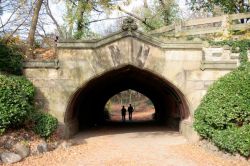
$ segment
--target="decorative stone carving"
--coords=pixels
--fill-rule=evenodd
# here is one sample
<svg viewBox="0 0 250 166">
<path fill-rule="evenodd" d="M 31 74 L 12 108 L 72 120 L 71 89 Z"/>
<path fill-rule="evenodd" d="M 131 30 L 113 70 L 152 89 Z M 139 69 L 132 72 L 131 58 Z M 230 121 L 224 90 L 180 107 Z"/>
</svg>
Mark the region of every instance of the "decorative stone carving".
<svg viewBox="0 0 250 166">
<path fill-rule="evenodd" d="M 112 45 L 108 47 L 110 51 L 112 59 L 114 66 L 117 66 L 121 64 L 121 61 L 120 63 L 121 59 L 121 53 L 119 48 L 117 47 L 119 46 L 113 45 Z"/>
<path fill-rule="evenodd" d="M 137 54 L 136 60 L 139 67 L 144 67 L 146 61 L 149 54 L 150 48 L 151 47 L 145 46 L 140 46 L 140 48 Z"/>
<path fill-rule="evenodd" d="M 134 19 L 130 17 L 127 18 L 123 20 L 122 29 L 124 31 L 136 31 L 138 28 L 137 24 L 136 24 Z"/>
</svg>

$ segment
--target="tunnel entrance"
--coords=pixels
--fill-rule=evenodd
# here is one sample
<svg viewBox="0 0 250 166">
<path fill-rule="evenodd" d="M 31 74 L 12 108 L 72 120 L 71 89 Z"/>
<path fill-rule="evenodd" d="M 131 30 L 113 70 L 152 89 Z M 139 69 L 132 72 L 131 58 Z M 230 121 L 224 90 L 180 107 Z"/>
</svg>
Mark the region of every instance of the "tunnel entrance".
<svg viewBox="0 0 250 166">
<path fill-rule="evenodd" d="M 89 127 L 101 125 L 105 124 L 105 113 L 104 109 L 106 104 L 111 97 L 120 92 L 130 89 L 134 90 L 148 97 L 152 102 L 154 106 L 155 110 L 155 123 L 159 124 L 170 125 L 178 123 L 184 119 L 189 118 L 189 112 L 187 104 L 183 94 L 172 84 L 167 80 L 157 75 L 150 71 L 143 69 L 138 68 L 132 65 L 127 65 L 116 69 L 108 71 L 103 74 L 92 79 L 74 93 L 68 105 L 65 115 L 65 124 L 67 128 L 68 136 L 75 134 L 77 131 L 82 130 Z"/>
<path fill-rule="evenodd" d="M 153 102 L 147 97 L 139 92 L 129 89 L 128 90 L 120 92 L 113 96 L 109 99 L 105 106 L 104 113 L 105 111 L 105 123 L 118 122 L 134 123 L 137 122 L 137 123 L 144 122 L 150 122 L 155 121 L 155 110 Z M 125 110 L 124 119 L 122 118 L 122 114 L 121 110 L 124 105 Z"/>
</svg>

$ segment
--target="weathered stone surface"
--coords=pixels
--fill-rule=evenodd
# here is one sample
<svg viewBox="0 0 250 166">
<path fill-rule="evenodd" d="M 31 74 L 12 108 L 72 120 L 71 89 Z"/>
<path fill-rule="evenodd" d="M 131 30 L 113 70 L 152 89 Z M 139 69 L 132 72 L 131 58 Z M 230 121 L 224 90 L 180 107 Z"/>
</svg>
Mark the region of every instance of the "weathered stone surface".
<svg viewBox="0 0 250 166">
<path fill-rule="evenodd" d="M 5 139 L 4 145 L 3 145 L 5 149 L 12 149 L 12 148 L 15 143 L 15 141 L 12 136 L 8 137 L 6 138 L 8 139 Z"/>
<path fill-rule="evenodd" d="M 48 145 L 49 152 L 50 151 L 57 149 L 60 144 L 60 143 L 56 141 L 57 142 L 53 142 L 49 144 Z"/>
<path fill-rule="evenodd" d="M 22 160 L 22 157 L 19 155 L 15 153 L 7 152 L 5 152 L 0 155 L 1 157 L 1 161 L 2 159 L 3 163 L 8 164 L 10 164 L 18 162 Z"/>
<path fill-rule="evenodd" d="M 74 144 L 68 141 L 64 141 L 57 147 L 59 148 L 66 149 L 72 146 Z"/>
<path fill-rule="evenodd" d="M 229 48 L 213 47 L 206 43 L 202 44 L 202 41 L 162 41 L 157 38 L 151 37 L 133 29 L 132 22 L 125 27 L 124 31 L 118 32 L 99 40 L 83 41 L 62 41 L 58 43 L 57 55 L 60 68 L 56 69 L 50 68 L 25 68 L 24 73 L 32 82 L 37 88 L 38 92 L 36 97 L 39 108 L 42 108 L 58 118 L 59 122 L 65 126 L 65 133 L 70 134 L 71 130 L 78 131 L 77 122 L 73 121 L 64 125 L 65 113 L 69 103 L 76 92 L 90 81 L 100 76 L 106 72 L 115 70 L 123 66 L 131 65 L 152 73 L 158 76 L 163 80 L 170 83 L 174 87 L 179 90 L 179 93 L 184 95 L 184 97 L 187 101 L 191 120 L 193 117 L 194 111 L 200 103 L 201 99 L 206 93 L 208 86 L 214 81 L 228 73 L 238 65 L 238 59 L 233 57 Z M 187 132 L 193 132 L 191 129 L 187 128 Z M 43 149 L 41 145 L 40 149 Z"/>
<path fill-rule="evenodd" d="M 218 61 L 220 62 L 216 61 L 202 61 L 201 68 L 201 70 L 211 69 L 224 70 L 231 70 L 236 69 L 238 65 L 237 66 L 237 61 L 231 62 L 233 61 Z"/>
<path fill-rule="evenodd" d="M 202 90 L 206 87 L 204 87 L 204 82 L 202 81 L 186 81 L 186 86 L 187 90 L 193 91 L 198 90 Z"/>
<path fill-rule="evenodd" d="M 192 127 L 192 122 L 187 120 L 185 120 L 181 122 L 180 127 L 181 128 L 180 132 L 187 138 L 188 138 L 189 141 L 193 143 L 196 142 L 197 142 L 201 139 L 197 132 L 195 132 L 193 126 Z"/>
<path fill-rule="evenodd" d="M 37 61 L 39 60 L 28 60 L 30 61 L 26 61 L 23 63 L 23 67 L 26 68 L 54 68 L 58 69 L 59 67 L 59 61 L 57 60 L 39 61 L 41 60 Z"/>
<path fill-rule="evenodd" d="M 212 53 L 212 56 L 215 57 L 221 57 L 222 55 L 222 53 L 218 53 L 214 52 L 216 53 Z"/>
<path fill-rule="evenodd" d="M 165 53 L 166 60 L 173 61 L 179 61 L 183 62 L 188 61 L 200 61 L 202 57 L 202 51 L 200 50 L 188 50 L 190 51 L 184 50 L 166 50 Z"/>
<path fill-rule="evenodd" d="M 48 151 L 48 144 L 44 141 L 43 141 L 38 145 L 37 146 L 37 152 L 40 153 L 44 153 Z"/>
<path fill-rule="evenodd" d="M 29 157 L 30 152 L 30 148 L 26 145 L 22 143 L 16 143 L 18 144 L 14 145 L 15 152 L 21 156 L 23 158 L 27 157 L 28 155 Z"/>
<path fill-rule="evenodd" d="M 200 80 L 208 81 L 206 80 L 216 80 L 221 77 L 230 72 L 230 70 L 207 70 L 203 71 L 199 70 L 189 70 L 187 71 L 186 72 L 186 76 L 187 80 L 193 81 L 195 80 L 199 81 Z"/>
<path fill-rule="evenodd" d="M 209 86 L 212 85 L 214 81 L 212 80 L 208 80 L 210 81 L 204 81 L 204 86 L 207 90 Z"/>
</svg>

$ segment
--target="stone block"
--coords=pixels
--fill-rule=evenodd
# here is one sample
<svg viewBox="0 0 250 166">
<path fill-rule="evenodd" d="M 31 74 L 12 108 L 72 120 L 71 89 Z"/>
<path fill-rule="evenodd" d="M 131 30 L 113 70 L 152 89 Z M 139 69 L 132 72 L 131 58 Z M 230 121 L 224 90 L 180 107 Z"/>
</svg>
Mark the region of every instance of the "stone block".
<svg viewBox="0 0 250 166">
<path fill-rule="evenodd" d="M 46 70 L 49 70 L 47 69 L 38 68 L 40 69 L 28 68 L 27 68 L 23 70 L 24 74 L 27 78 L 35 78 L 39 77 L 40 78 L 44 78 L 45 76 L 45 74 Z"/>
<path fill-rule="evenodd" d="M 18 144 L 14 145 L 15 152 L 18 154 L 23 158 L 27 157 L 28 155 L 29 157 L 30 152 L 30 148 L 28 147 L 29 146 L 22 143 L 16 143 Z"/>
<path fill-rule="evenodd" d="M 221 57 L 222 55 L 222 53 L 212 53 L 212 56 L 215 57 Z"/>
<path fill-rule="evenodd" d="M 0 155 L 2 161 L 6 164 L 10 164 L 18 162 L 22 160 L 22 157 L 19 155 L 15 153 L 7 152 L 5 152 Z"/>
<path fill-rule="evenodd" d="M 202 80 L 207 81 L 212 80 L 216 80 L 221 77 L 230 72 L 230 70 L 207 70 L 203 71 L 199 70 L 198 71 L 194 71 L 188 70 L 190 71 L 186 71 L 186 79 L 191 81 L 198 80 Z"/>
<path fill-rule="evenodd" d="M 199 70 L 200 68 L 200 61 L 184 61 L 182 67 L 183 65 L 183 69 L 186 70 Z"/>
<path fill-rule="evenodd" d="M 189 107 L 191 115 L 192 117 L 194 114 L 194 112 L 197 108 L 200 103 L 200 102 L 202 98 L 206 92 L 206 90 L 192 90 L 194 91 L 189 91 L 184 94 L 188 102 Z"/>
<path fill-rule="evenodd" d="M 191 50 L 187 51 L 188 50 L 176 50 L 168 51 L 169 50 L 165 51 L 165 54 L 166 60 L 173 61 L 200 61 L 202 58 L 202 51 L 200 50 L 195 51 Z"/>
<path fill-rule="evenodd" d="M 34 69 L 38 68 L 39 70 L 39 68 L 54 69 L 52 68 L 58 69 L 59 67 L 59 63 L 58 59 L 54 59 L 56 60 L 34 60 L 24 61 L 23 63 L 23 67 L 26 68 L 34 68 Z"/>
<path fill-rule="evenodd" d="M 211 80 L 212 81 L 204 81 L 204 88 L 207 89 L 215 82 Z"/>
<path fill-rule="evenodd" d="M 198 142 L 201 138 L 198 134 L 194 129 L 193 126 L 193 122 L 185 120 L 183 120 L 180 124 L 180 133 L 185 136 L 188 140 L 189 142 L 194 143 Z"/>
<path fill-rule="evenodd" d="M 53 79 L 57 79 L 61 78 L 62 74 L 62 73 L 60 69 L 56 70 L 55 69 L 51 69 L 47 71 L 47 73 L 46 77 L 49 78 Z"/>
<path fill-rule="evenodd" d="M 37 145 L 37 151 L 39 154 L 42 153 L 48 152 L 48 144 L 44 141 L 41 142 L 41 143 Z"/>
<path fill-rule="evenodd" d="M 163 70 L 164 72 L 165 64 L 165 60 L 164 56 L 159 56 L 161 57 L 149 57 L 147 63 L 145 64 L 145 68 L 147 68 L 149 70 L 154 72 L 154 73 L 162 75 Z"/>
<path fill-rule="evenodd" d="M 230 55 L 230 59 L 239 59 L 239 53 L 231 53 Z"/>
<path fill-rule="evenodd" d="M 204 83 L 204 81 L 186 81 L 186 91 L 201 90 L 203 90 L 205 88 Z"/>
<path fill-rule="evenodd" d="M 58 58 L 60 62 L 63 61 L 67 61 L 79 59 L 77 60 L 85 60 L 90 57 L 92 56 L 92 54 L 93 50 L 89 49 L 58 49 Z"/>
<path fill-rule="evenodd" d="M 237 68 L 237 61 L 202 61 L 201 66 L 201 70 L 211 69 L 224 70 L 232 70 Z"/>
</svg>

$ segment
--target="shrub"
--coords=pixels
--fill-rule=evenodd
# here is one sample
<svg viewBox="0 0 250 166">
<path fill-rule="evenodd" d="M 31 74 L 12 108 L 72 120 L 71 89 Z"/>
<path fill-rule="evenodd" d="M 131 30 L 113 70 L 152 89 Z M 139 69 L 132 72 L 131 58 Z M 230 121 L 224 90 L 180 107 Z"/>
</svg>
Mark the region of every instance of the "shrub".
<svg viewBox="0 0 250 166">
<path fill-rule="evenodd" d="M 1 41 L 0 42 L 0 71 L 12 74 L 20 75 L 22 72 L 22 65 L 23 57 L 21 52 L 17 46 L 13 44 L 8 45 Z"/>
<path fill-rule="evenodd" d="M 14 127 L 21 125 L 22 125 L 28 116 L 30 112 L 34 110 L 33 105 L 33 99 L 35 94 L 35 90 L 31 82 L 28 81 L 25 77 L 21 76 L 5 76 L 7 75 L 0 74 L 0 134 L 4 132 L 7 128 Z"/>
<path fill-rule="evenodd" d="M 34 125 L 33 128 L 34 132 L 42 137 L 47 138 L 56 130 L 58 123 L 57 119 L 51 115 L 47 113 L 42 113 L 44 112 L 36 111 L 31 117 L 31 121 L 32 121 Z"/>
<path fill-rule="evenodd" d="M 195 113 L 195 119 L 194 126 L 198 133 L 204 138 L 209 139 L 213 142 L 220 148 L 232 153 L 238 152 L 242 155 L 246 156 L 250 156 L 250 64 L 249 62 L 242 66 L 236 70 L 228 74 L 217 81 L 210 87 L 206 95 L 205 95 Z"/>
</svg>

